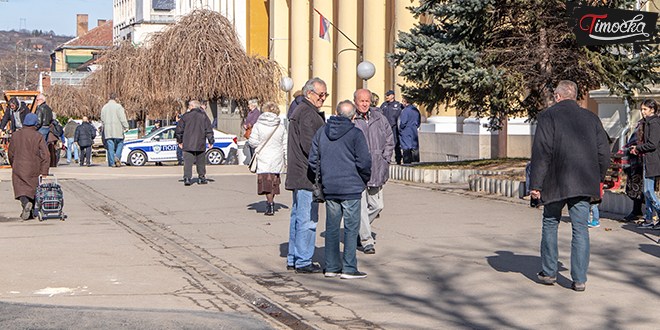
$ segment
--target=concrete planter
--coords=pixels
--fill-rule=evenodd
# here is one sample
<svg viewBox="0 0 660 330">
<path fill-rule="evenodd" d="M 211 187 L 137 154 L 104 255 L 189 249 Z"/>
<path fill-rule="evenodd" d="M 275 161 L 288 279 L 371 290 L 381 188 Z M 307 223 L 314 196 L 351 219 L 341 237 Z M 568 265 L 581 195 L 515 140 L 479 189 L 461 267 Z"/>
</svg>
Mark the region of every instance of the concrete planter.
<svg viewBox="0 0 660 330">
<path fill-rule="evenodd" d="M 469 190 L 477 192 L 484 192 L 488 194 L 494 194 L 501 195 L 506 197 L 523 198 L 526 191 L 525 181 L 517 181 L 497 179 L 486 176 L 478 175 L 472 175 L 469 180 Z"/>
<path fill-rule="evenodd" d="M 624 193 L 616 193 L 606 190 L 605 189 L 603 196 L 603 201 L 599 206 L 599 210 L 601 211 L 618 214 L 622 214 L 627 215 L 632 209 L 633 205 L 633 201 Z"/>
<path fill-rule="evenodd" d="M 470 176 L 475 175 L 490 175 L 501 174 L 504 172 L 473 170 L 443 169 L 425 169 L 408 166 L 394 165 L 390 165 L 389 170 L 389 179 L 398 180 L 420 183 L 464 183 L 469 181 Z"/>
</svg>

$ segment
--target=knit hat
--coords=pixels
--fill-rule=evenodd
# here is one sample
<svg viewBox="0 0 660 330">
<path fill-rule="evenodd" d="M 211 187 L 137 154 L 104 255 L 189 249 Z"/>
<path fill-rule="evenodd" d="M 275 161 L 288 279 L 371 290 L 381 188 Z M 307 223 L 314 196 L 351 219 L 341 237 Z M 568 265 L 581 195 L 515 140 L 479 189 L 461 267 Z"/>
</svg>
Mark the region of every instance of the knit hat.
<svg viewBox="0 0 660 330">
<path fill-rule="evenodd" d="M 28 113 L 30 114 L 27 114 L 22 124 L 25 126 L 34 126 L 37 124 L 38 120 L 38 119 L 37 115 L 33 113 Z"/>
</svg>

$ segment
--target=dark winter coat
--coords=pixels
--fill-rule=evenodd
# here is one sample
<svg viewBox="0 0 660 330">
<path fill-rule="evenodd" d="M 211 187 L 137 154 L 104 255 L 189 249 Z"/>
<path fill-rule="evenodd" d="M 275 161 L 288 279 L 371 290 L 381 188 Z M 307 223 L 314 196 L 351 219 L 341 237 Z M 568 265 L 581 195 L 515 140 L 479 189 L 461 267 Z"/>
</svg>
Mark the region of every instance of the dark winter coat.
<svg viewBox="0 0 660 330">
<path fill-rule="evenodd" d="M 385 101 L 380 107 L 381 111 L 386 117 L 391 127 L 393 127 L 397 125 L 400 116 L 402 111 L 402 105 L 397 101 L 395 100 L 391 102 Z"/>
<path fill-rule="evenodd" d="M 0 129 L 4 130 L 8 122 L 10 124 L 9 128 L 10 132 L 16 132 L 16 125 L 14 116 L 12 111 L 9 106 L 5 110 L 2 121 L 0 123 Z M 19 104 L 15 98 L 10 99 L 10 103 L 14 102 L 17 106 L 21 123 L 24 121 L 25 117 L 30 111 L 28 107 L 22 102 Z"/>
<path fill-rule="evenodd" d="M 295 109 L 289 121 L 288 143 L 287 147 L 288 165 L 285 187 L 288 190 L 302 189 L 311 190 L 312 188 L 313 173 L 309 168 L 308 160 L 313 138 L 320 127 L 324 125 L 325 121 L 324 113 L 319 111 L 309 100 L 305 99 Z"/>
<path fill-rule="evenodd" d="M 370 108 L 369 113 L 369 121 L 365 120 L 359 113 L 354 120 L 355 126 L 363 132 L 367 141 L 368 149 L 371 155 L 371 178 L 367 185 L 370 187 L 379 187 L 385 184 L 389 177 L 389 166 L 394 148 L 394 139 L 393 132 L 386 117 L 382 113 L 379 108 Z"/>
<path fill-rule="evenodd" d="M 287 113 L 287 118 L 290 118 L 294 110 L 305 98 L 305 96 L 304 95 L 300 95 L 296 97 L 291 103 Z"/>
<path fill-rule="evenodd" d="M 34 198 L 38 184 L 38 179 L 39 175 L 47 175 L 49 172 L 50 157 L 48 147 L 43 135 L 37 131 L 35 126 L 27 126 L 22 129 L 14 133 L 11 138 L 8 151 L 8 156 L 12 169 L 12 182 L 14 190 L 14 195 L 17 200 L 21 196 L 26 196 L 30 198 Z"/>
<path fill-rule="evenodd" d="M 635 147 L 643 156 L 643 161 L 646 168 L 646 177 L 653 177 L 660 176 L 660 119 L 657 114 L 651 116 L 645 117 L 644 131 L 644 143 Z"/>
<path fill-rule="evenodd" d="M 334 116 L 329 118 L 327 124 L 318 130 L 314 137 L 309 157 L 309 165 L 312 171 L 315 171 L 320 158 L 320 175 L 324 194 L 326 199 L 349 200 L 360 199 L 362 194 L 371 175 L 371 156 L 367 147 L 367 142 L 362 131 L 356 128 L 349 118 Z"/>
<path fill-rule="evenodd" d="M 214 134 L 210 119 L 203 110 L 199 108 L 195 108 L 185 113 L 181 118 L 177 124 L 175 132 L 176 132 L 177 143 L 183 144 L 182 149 L 189 152 L 197 152 L 206 150 L 206 142 L 212 146 L 214 142 Z"/>
<path fill-rule="evenodd" d="M 96 136 L 96 130 L 93 125 L 88 122 L 84 122 L 76 128 L 74 137 L 74 141 L 82 148 L 88 147 L 93 145 L 93 141 Z"/>
<path fill-rule="evenodd" d="M 400 144 L 402 149 L 419 149 L 418 134 L 418 129 L 420 125 L 421 119 L 419 111 L 415 105 L 410 104 L 403 110 L 401 114 L 399 126 Z"/>
<path fill-rule="evenodd" d="M 52 110 L 45 102 L 36 107 L 35 114 L 37 115 L 38 119 L 36 127 L 39 129 L 44 126 L 49 126 L 53 118 L 52 114 Z"/>
<path fill-rule="evenodd" d="M 530 190 L 540 190 L 542 205 L 575 197 L 588 197 L 600 199 L 600 183 L 604 180 L 610 161 L 610 155 L 608 139 L 607 135 L 598 116 L 589 110 L 582 108 L 573 100 L 562 100 L 536 116 L 538 121 L 532 149 L 530 181 Z"/>
</svg>

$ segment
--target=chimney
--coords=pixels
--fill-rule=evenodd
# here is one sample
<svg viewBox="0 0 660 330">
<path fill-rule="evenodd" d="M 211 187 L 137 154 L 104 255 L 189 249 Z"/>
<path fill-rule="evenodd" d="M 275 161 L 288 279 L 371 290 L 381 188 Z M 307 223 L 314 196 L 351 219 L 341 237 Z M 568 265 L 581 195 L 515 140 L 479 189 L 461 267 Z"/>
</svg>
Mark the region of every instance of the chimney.
<svg viewBox="0 0 660 330">
<path fill-rule="evenodd" d="M 79 36 L 87 32 L 88 32 L 88 15 L 86 14 L 77 14 L 77 32 L 76 36 Z"/>
<path fill-rule="evenodd" d="M 98 19 L 97 23 L 97 27 L 103 25 L 105 23 L 106 23 L 107 20 L 105 19 Z"/>
</svg>

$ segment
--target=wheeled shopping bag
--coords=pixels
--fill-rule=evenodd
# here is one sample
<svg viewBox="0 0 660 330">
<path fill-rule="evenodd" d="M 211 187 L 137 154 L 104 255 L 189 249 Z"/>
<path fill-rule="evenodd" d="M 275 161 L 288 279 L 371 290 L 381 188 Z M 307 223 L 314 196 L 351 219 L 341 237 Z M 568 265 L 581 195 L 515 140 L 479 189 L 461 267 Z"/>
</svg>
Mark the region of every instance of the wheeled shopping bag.
<svg viewBox="0 0 660 330">
<path fill-rule="evenodd" d="M 35 207 L 34 211 L 39 221 L 42 221 L 49 218 L 58 218 L 63 221 L 64 221 L 66 217 L 63 212 L 63 192 L 60 185 L 57 182 L 57 177 L 54 175 L 49 175 L 45 177 L 40 175 L 39 178 L 39 185 L 36 191 L 35 200 Z M 57 217 L 52 216 L 57 213 Z M 51 178 L 55 181 L 54 182 L 50 180 Z"/>
</svg>

